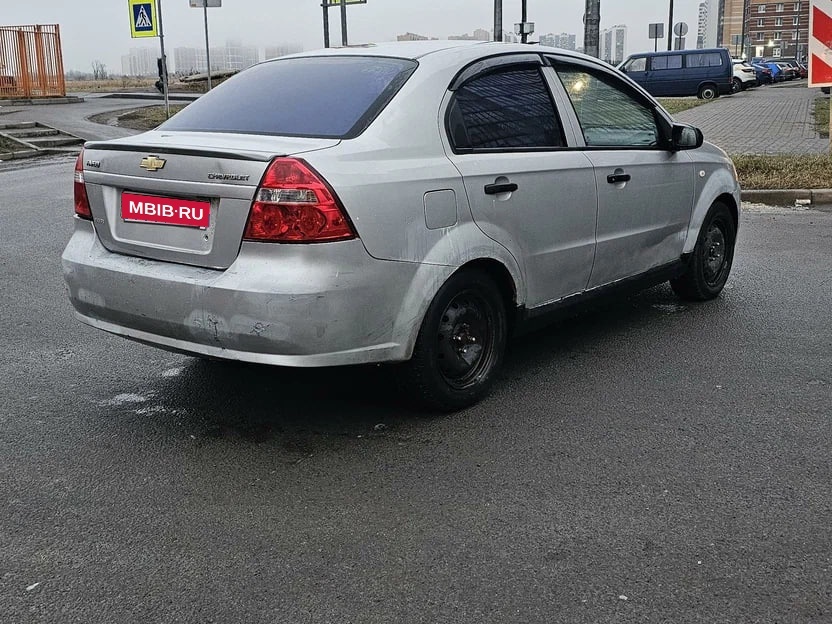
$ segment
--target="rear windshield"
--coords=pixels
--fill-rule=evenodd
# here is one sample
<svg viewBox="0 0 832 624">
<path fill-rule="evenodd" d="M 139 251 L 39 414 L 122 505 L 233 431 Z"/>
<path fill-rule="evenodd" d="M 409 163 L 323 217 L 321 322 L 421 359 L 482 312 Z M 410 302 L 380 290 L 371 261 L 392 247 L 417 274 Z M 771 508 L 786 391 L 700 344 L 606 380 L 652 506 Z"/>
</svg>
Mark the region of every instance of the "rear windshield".
<svg viewBox="0 0 832 624">
<path fill-rule="evenodd" d="M 331 138 L 350 138 L 361 133 L 386 105 L 418 65 L 412 60 L 394 58 L 330 56 L 279 60 L 260 64 L 250 68 L 217 87 L 188 106 L 159 128 L 165 130 L 221 132 Z"/>
</svg>

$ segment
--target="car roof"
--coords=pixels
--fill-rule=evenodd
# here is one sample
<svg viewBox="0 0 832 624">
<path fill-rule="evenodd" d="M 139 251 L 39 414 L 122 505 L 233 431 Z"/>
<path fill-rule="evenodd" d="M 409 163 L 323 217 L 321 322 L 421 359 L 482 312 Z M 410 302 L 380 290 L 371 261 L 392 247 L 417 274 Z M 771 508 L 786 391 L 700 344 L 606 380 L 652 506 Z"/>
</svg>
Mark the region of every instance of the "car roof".
<svg viewBox="0 0 832 624">
<path fill-rule="evenodd" d="M 518 44 L 464 40 L 429 40 L 423 41 L 391 42 L 334 48 L 327 48 L 284 56 L 265 62 L 271 62 L 285 59 L 327 56 L 366 56 L 400 58 L 419 60 L 430 58 L 437 61 L 458 62 L 507 53 L 553 53 L 574 58 L 587 59 L 599 64 L 597 59 L 579 53 L 552 47 L 533 44 Z"/>
</svg>

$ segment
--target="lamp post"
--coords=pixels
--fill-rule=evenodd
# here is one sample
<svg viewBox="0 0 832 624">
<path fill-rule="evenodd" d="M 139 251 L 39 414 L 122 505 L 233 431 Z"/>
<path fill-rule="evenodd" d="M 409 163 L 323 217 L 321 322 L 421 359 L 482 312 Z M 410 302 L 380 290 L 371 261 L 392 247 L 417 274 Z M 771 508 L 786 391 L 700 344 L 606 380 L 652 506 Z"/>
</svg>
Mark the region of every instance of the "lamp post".
<svg viewBox="0 0 832 624">
<path fill-rule="evenodd" d="M 674 0 L 670 0 L 669 5 L 668 33 L 667 51 L 672 51 L 673 32 L 674 6 Z"/>
</svg>

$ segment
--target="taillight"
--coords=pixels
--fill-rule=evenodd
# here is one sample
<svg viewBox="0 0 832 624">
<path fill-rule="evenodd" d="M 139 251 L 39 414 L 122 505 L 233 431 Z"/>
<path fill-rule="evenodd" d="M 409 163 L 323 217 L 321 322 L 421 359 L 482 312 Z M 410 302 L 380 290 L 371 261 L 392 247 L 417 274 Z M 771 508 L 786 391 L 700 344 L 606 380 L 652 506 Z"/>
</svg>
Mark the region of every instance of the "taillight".
<svg viewBox="0 0 832 624">
<path fill-rule="evenodd" d="M 85 185 L 83 165 L 84 161 L 84 151 L 82 150 L 79 154 L 75 164 L 74 179 L 74 206 L 76 215 L 83 218 L 92 220 L 92 215 Z"/>
<path fill-rule="evenodd" d="M 252 204 L 244 236 L 246 240 L 274 242 L 293 242 L 302 243 L 347 240 L 356 236 L 350 223 L 334 192 L 325 181 L 304 161 L 292 158 L 275 158 L 264 175 Z"/>
</svg>

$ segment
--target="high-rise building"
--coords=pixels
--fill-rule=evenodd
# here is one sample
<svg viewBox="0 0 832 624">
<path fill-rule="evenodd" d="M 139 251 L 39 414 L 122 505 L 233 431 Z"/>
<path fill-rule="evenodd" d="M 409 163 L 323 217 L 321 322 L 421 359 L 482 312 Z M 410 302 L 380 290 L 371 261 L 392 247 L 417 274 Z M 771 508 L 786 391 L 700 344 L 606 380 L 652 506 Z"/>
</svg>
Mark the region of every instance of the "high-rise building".
<svg viewBox="0 0 832 624">
<path fill-rule="evenodd" d="M 793 57 L 804 61 L 808 55 L 810 1 L 806 0 L 782 2 L 764 2 L 756 0 L 749 0 L 746 13 L 745 44 L 746 53 L 753 57 Z"/>
<path fill-rule="evenodd" d="M 141 76 L 153 76 L 158 74 L 157 62 L 158 52 L 156 48 L 131 48 L 128 54 L 121 57 L 122 70 L 122 74 L 126 76 L 136 77 Z"/>
<path fill-rule="evenodd" d="M 264 60 L 267 60 L 301 52 L 304 50 L 303 46 L 299 44 L 284 44 L 276 46 L 267 46 L 264 51 L 265 53 Z"/>
<path fill-rule="evenodd" d="M 743 23 L 745 12 L 745 5 L 748 0 L 719 0 L 719 6 L 718 13 L 719 17 L 718 34 L 716 45 L 723 47 L 730 48 L 739 42 L 741 43 L 743 35 Z"/>
<path fill-rule="evenodd" d="M 173 50 L 174 54 L 174 61 L 173 68 L 175 72 L 181 75 L 188 75 L 205 72 L 207 68 L 206 53 L 204 48 L 178 47 Z M 212 66 L 215 64 L 212 57 Z"/>
<path fill-rule="evenodd" d="M 600 31 L 599 46 L 599 57 L 603 60 L 613 65 L 617 65 L 623 61 L 625 56 L 627 33 L 627 27 L 624 25 L 617 25 L 605 30 Z"/>
<path fill-rule="evenodd" d="M 549 33 L 545 35 L 540 35 L 539 40 L 539 45 L 554 47 L 574 51 L 576 50 L 577 38 L 575 34 L 563 33 L 557 34 Z"/>
<path fill-rule="evenodd" d="M 397 41 L 415 41 L 428 40 L 428 37 L 414 33 L 408 32 L 397 36 Z"/>
<path fill-rule="evenodd" d="M 718 8 L 716 0 L 705 0 L 699 4 L 699 15 L 696 48 L 699 49 L 717 47 L 719 17 Z"/>
</svg>

